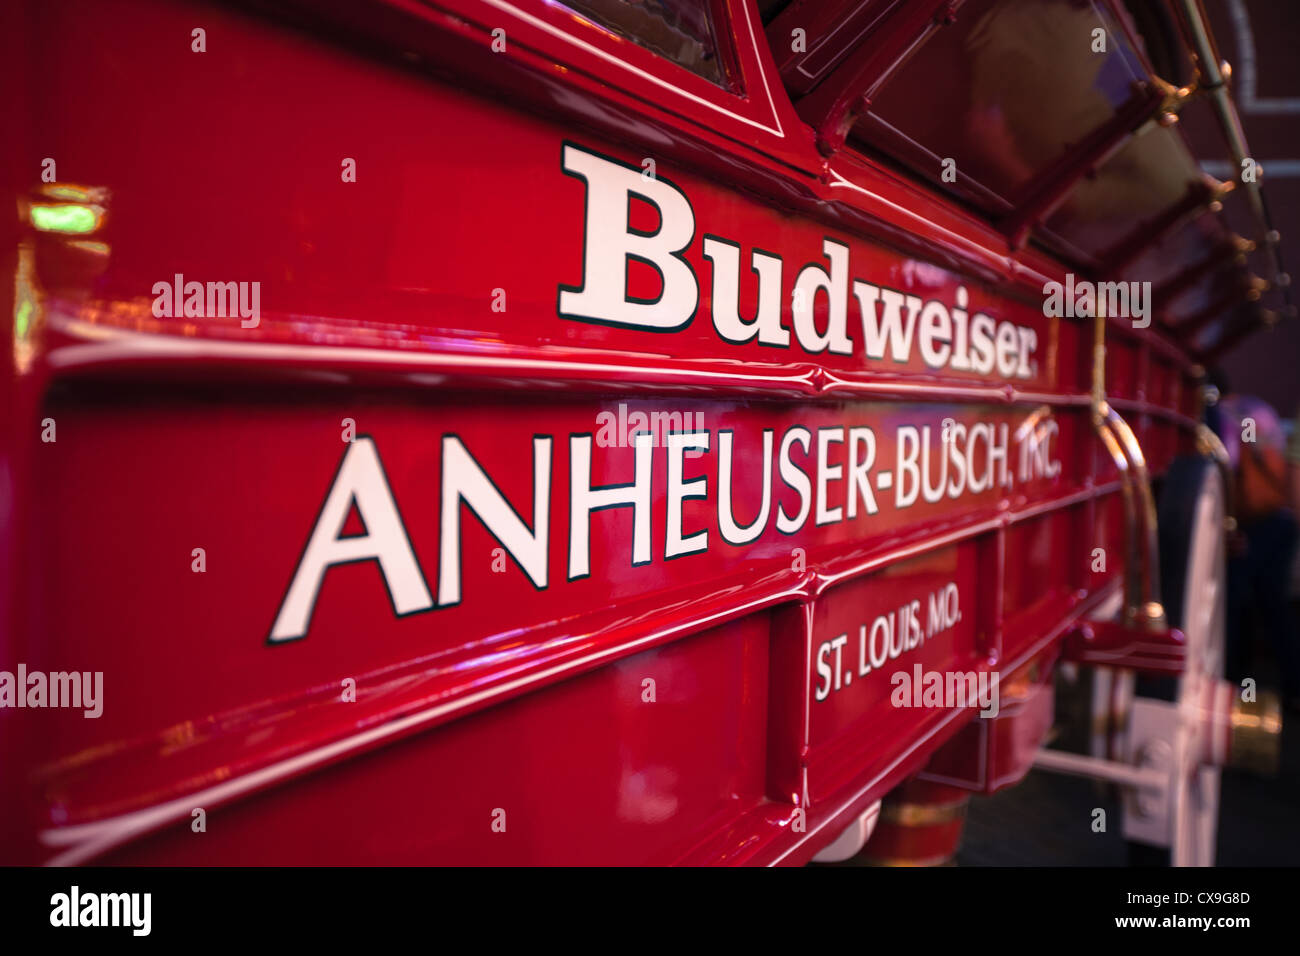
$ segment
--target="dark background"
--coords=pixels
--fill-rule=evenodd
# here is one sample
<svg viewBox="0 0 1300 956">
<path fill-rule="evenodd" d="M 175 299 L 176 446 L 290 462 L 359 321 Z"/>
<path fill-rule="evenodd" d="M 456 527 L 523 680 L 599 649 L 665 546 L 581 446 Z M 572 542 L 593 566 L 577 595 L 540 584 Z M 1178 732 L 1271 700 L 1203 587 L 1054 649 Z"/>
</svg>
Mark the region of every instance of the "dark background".
<svg viewBox="0 0 1300 956">
<path fill-rule="evenodd" d="M 1294 0 L 1204 0 L 1221 55 L 1233 66 L 1232 91 L 1253 157 L 1264 169 L 1264 190 L 1275 228 L 1281 233 L 1283 262 L 1293 274 L 1300 265 L 1300 154 L 1300 60 L 1295 49 L 1300 37 L 1300 4 Z M 1223 363 L 1233 387 L 1240 392 L 1257 395 L 1272 404 L 1283 418 L 1293 418 L 1300 410 L 1300 322 L 1293 319 L 1247 338 Z M 1207 172 L 1219 179 L 1229 179 L 1232 172 L 1224 143 L 1211 124 L 1189 121 L 1185 127 L 1194 150 Z M 1300 298 L 1300 288 L 1292 287 L 1292 298 Z"/>
</svg>

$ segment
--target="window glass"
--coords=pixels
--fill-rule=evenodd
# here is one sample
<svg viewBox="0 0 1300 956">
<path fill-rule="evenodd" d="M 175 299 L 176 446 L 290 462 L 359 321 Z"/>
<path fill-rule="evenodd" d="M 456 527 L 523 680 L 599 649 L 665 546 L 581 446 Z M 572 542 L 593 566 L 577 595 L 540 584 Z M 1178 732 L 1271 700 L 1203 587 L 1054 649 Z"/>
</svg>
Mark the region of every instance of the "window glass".
<svg viewBox="0 0 1300 956">
<path fill-rule="evenodd" d="M 1156 219 L 1161 213 L 1184 199 L 1188 191 L 1202 176 L 1176 129 L 1148 124 L 1139 134 L 1133 137 L 1092 176 L 1081 181 L 1062 205 L 1046 222 L 1047 229 L 1090 255 L 1102 255 L 1148 221 Z"/>
<path fill-rule="evenodd" d="M 1066 155 L 1072 146 L 1109 121 L 1137 93 L 1136 84 L 1147 76 L 1121 28 L 1102 3 L 1074 0 L 970 0 L 959 9 L 955 22 L 936 33 L 885 85 L 851 135 L 860 146 L 887 152 L 946 189 L 954 189 L 951 178 L 942 178 L 942 159 L 952 159 L 960 179 L 956 189 L 992 213 L 1016 204 L 1035 177 Z"/>
<path fill-rule="evenodd" d="M 1203 260 L 1213 252 L 1217 244 L 1224 242 L 1228 237 L 1219 218 L 1212 213 L 1206 212 L 1185 222 L 1146 249 L 1120 273 L 1119 278 L 1128 281 L 1151 281 L 1156 287 L 1173 278 L 1186 266 Z"/>
<path fill-rule="evenodd" d="M 700 0 L 566 0 L 566 5 L 589 20 L 626 39 L 682 66 L 715 84 L 725 85 L 726 77 L 718 54 L 717 33 L 713 18 L 713 4 Z"/>
<path fill-rule="evenodd" d="M 791 0 L 756 0 L 762 21 L 766 26 L 790 4 Z"/>
</svg>

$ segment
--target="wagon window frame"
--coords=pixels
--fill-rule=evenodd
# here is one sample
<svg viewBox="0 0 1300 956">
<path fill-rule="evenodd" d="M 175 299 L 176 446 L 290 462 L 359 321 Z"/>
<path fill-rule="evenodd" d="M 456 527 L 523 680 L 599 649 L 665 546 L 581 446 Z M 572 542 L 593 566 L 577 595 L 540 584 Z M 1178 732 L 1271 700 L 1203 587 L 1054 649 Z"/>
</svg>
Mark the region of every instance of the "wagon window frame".
<svg viewBox="0 0 1300 956">
<path fill-rule="evenodd" d="M 603 87 L 617 95 L 632 98 L 651 110 L 674 115 L 677 119 L 740 144 L 782 156 L 790 155 L 794 146 L 790 138 L 799 125 L 788 103 L 772 93 L 781 85 L 761 40 L 764 27 L 751 0 L 711 0 L 720 58 L 728 65 L 730 82 L 722 87 L 681 65 L 595 23 L 558 0 L 438 0 L 441 6 L 490 33 L 500 28 L 511 51 L 524 50 L 565 73 L 581 76 L 580 85 Z"/>
<path fill-rule="evenodd" d="M 711 82 L 720 88 L 734 92 L 738 69 L 726 6 L 723 0 L 709 0 L 702 4 L 683 3 L 679 0 L 664 0 L 658 4 L 630 3 L 625 0 L 556 0 L 583 19 Z M 650 35 L 646 28 L 652 24 L 664 26 L 683 38 L 695 40 L 697 44 L 705 49 L 711 44 L 711 56 L 702 56 L 693 62 L 685 56 L 675 55 L 665 47 L 664 40 Z M 707 37 L 694 37 L 673 25 L 660 9 L 675 2 L 682 6 L 694 6 L 703 18 Z"/>
</svg>

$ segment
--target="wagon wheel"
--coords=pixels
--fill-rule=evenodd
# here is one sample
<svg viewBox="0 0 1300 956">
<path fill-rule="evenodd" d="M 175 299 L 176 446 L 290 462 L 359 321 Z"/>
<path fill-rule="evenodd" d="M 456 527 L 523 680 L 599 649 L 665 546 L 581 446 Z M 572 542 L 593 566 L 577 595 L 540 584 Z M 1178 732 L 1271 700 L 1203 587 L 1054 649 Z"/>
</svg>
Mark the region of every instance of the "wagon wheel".
<svg viewBox="0 0 1300 956">
<path fill-rule="evenodd" d="M 1215 856 L 1221 767 L 1226 756 L 1233 688 L 1223 681 L 1226 616 L 1225 520 L 1226 490 L 1220 469 L 1207 458 L 1180 458 L 1170 468 L 1160 500 L 1160 541 L 1163 592 L 1169 624 L 1184 631 L 1187 649 L 1186 668 L 1176 682 L 1140 681 L 1132 704 L 1126 755 L 1130 761 L 1168 775 L 1166 793 L 1145 790 L 1125 792 L 1124 836 L 1139 843 L 1167 849 L 1166 853 L 1135 848 L 1134 859 L 1143 862 L 1170 862 L 1176 866 L 1213 866 Z"/>
<path fill-rule="evenodd" d="M 1205 762 L 1202 758 L 1211 748 L 1212 726 L 1203 718 L 1203 710 L 1231 690 L 1223 685 L 1226 624 L 1226 491 L 1219 469 L 1203 459 L 1192 461 L 1201 474 L 1200 488 L 1195 498 L 1195 511 L 1188 533 L 1180 607 L 1174 624 L 1184 631 L 1188 648 L 1187 668 L 1179 681 L 1177 700 L 1180 713 L 1177 782 L 1173 792 L 1173 843 L 1170 860 L 1175 866 L 1210 866 L 1214 864 L 1220 789 L 1220 764 Z M 1165 500 L 1173 498 L 1166 489 Z"/>
</svg>

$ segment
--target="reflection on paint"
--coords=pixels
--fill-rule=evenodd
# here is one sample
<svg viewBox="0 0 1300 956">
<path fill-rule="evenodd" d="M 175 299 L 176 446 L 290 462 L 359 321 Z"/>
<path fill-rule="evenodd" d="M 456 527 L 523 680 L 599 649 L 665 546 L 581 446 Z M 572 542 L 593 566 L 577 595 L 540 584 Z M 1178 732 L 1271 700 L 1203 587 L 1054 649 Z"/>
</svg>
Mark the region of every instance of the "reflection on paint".
<svg viewBox="0 0 1300 956">
<path fill-rule="evenodd" d="M 31 366 L 35 353 L 34 333 L 39 323 L 42 306 L 41 292 L 35 276 L 33 249 L 28 242 L 19 245 L 17 270 L 15 274 L 14 321 L 14 356 L 16 371 L 20 374 L 25 373 Z"/>
<path fill-rule="evenodd" d="M 30 217 L 33 227 L 39 231 L 69 234 L 85 234 L 93 232 L 98 228 L 102 219 L 102 207 L 73 203 L 66 203 L 57 205 L 32 204 L 30 208 Z"/>
</svg>

